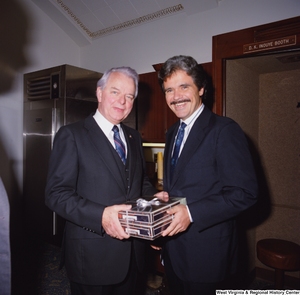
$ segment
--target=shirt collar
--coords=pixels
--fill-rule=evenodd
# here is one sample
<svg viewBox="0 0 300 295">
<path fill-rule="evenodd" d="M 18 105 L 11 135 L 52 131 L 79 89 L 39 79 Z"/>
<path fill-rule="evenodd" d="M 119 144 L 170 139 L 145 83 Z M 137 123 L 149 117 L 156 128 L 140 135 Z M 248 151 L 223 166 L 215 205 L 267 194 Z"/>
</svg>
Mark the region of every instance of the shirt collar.
<svg viewBox="0 0 300 295">
<path fill-rule="evenodd" d="M 182 122 L 186 123 L 186 125 L 190 128 L 191 128 L 195 121 L 199 116 L 202 112 L 204 108 L 204 104 L 202 103 L 198 109 L 189 117 L 185 120 L 180 120 L 180 122 Z"/>
<path fill-rule="evenodd" d="M 110 132 L 111 132 L 114 125 L 118 126 L 119 130 L 121 130 L 120 124 L 113 124 L 109 121 L 100 113 L 98 109 L 97 109 L 93 117 L 98 125 L 102 130 L 107 137 L 109 137 Z"/>
</svg>

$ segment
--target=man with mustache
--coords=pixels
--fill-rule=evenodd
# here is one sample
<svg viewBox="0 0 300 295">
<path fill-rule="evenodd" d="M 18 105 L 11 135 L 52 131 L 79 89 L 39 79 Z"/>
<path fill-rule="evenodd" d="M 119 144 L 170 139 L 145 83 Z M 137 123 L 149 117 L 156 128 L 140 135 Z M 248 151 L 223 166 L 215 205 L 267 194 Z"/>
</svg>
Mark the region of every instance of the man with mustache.
<svg viewBox="0 0 300 295">
<path fill-rule="evenodd" d="M 174 56 L 166 61 L 159 72 L 159 82 L 164 93 L 167 104 L 180 120 L 167 131 L 164 158 L 164 190 L 168 192 L 170 196 L 185 197 L 188 205 L 179 205 L 170 209 L 168 213 L 174 216 L 172 223 L 163 233 L 165 237 L 162 254 L 168 284 L 172 295 L 207 295 L 214 294 L 218 284 L 236 271 L 238 246 L 236 228 L 236 217 L 243 211 L 255 204 L 257 197 L 257 183 L 253 164 L 245 135 L 237 123 L 229 118 L 219 116 L 211 112 L 203 103 L 207 83 L 205 71 L 191 56 Z"/>
</svg>

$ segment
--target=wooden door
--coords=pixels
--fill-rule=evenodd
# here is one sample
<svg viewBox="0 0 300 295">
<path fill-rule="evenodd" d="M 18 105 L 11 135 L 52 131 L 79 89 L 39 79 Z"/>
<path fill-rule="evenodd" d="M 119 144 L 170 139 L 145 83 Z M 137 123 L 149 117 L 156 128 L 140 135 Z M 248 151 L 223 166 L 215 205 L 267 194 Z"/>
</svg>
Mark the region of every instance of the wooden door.
<svg viewBox="0 0 300 295">
<path fill-rule="evenodd" d="M 139 74 L 139 92 L 137 100 L 137 128 L 141 135 L 144 142 L 159 143 L 165 143 L 165 132 L 177 119 L 176 117 L 168 107 L 165 101 L 164 95 L 159 85 L 158 81 L 157 72 L 149 72 L 151 73 Z"/>
<path fill-rule="evenodd" d="M 224 103 L 226 98 L 225 79 L 225 60 L 233 58 L 255 56 L 277 52 L 282 52 L 296 50 L 300 48 L 300 17 L 296 17 L 276 22 L 249 28 L 215 36 L 213 36 L 213 78 L 215 90 L 215 102 L 212 110 L 217 114 L 224 115 L 225 111 Z"/>
</svg>

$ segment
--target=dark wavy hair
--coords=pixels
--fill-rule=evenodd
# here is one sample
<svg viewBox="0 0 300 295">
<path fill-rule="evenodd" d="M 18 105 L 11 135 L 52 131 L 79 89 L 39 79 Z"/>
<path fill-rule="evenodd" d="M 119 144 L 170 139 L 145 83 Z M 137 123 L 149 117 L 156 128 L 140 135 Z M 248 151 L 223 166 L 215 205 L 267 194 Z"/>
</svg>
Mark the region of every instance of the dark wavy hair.
<svg viewBox="0 0 300 295">
<path fill-rule="evenodd" d="M 158 74 L 158 79 L 161 89 L 165 91 L 163 83 L 165 80 L 178 70 L 182 70 L 186 72 L 190 76 L 191 76 L 195 84 L 198 88 L 198 90 L 204 88 L 204 93 L 206 93 L 207 77 L 206 73 L 201 65 L 197 63 L 195 59 L 189 56 L 178 55 L 180 56 L 175 56 L 168 59 L 163 65 Z"/>
</svg>

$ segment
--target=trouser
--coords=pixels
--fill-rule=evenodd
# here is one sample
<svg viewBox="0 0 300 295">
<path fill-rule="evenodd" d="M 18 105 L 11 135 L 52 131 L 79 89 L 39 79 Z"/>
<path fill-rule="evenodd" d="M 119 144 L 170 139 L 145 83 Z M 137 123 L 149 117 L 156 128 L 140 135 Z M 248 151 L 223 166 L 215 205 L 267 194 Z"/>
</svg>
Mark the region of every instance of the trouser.
<svg viewBox="0 0 300 295">
<path fill-rule="evenodd" d="M 81 284 L 74 282 L 70 281 L 71 294 L 74 295 L 134 295 L 139 295 L 144 294 L 144 290 L 146 289 L 146 283 L 142 275 L 138 270 L 136 261 L 134 253 L 131 253 L 131 261 L 129 270 L 127 275 L 125 279 L 120 283 L 112 285 L 87 285 Z"/>
<path fill-rule="evenodd" d="M 167 253 L 164 256 L 164 266 L 167 283 L 171 295 L 200 295 L 198 294 L 205 295 L 215 295 L 217 284 L 215 283 L 209 283 L 189 282 L 183 281 L 176 275 L 174 271 L 170 260 Z"/>
</svg>

